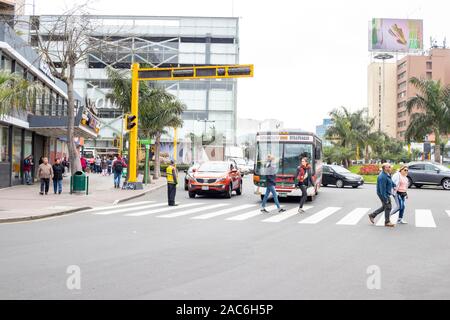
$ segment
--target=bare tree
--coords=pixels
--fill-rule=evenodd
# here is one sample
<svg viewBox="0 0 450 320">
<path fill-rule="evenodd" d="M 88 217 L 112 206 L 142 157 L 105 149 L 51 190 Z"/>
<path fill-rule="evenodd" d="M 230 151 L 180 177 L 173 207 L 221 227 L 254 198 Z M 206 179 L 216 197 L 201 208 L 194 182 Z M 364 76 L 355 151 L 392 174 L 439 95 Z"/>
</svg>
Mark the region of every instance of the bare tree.
<svg viewBox="0 0 450 320">
<path fill-rule="evenodd" d="M 50 21 L 40 21 L 39 25 L 31 26 L 36 30 L 37 40 L 37 48 L 41 57 L 48 63 L 51 73 L 57 78 L 63 81 L 67 84 L 67 92 L 68 100 L 67 111 L 68 115 L 67 130 L 67 140 L 72 173 L 81 169 L 80 157 L 76 150 L 74 139 L 75 102 L 74 87 L 75 67 L 80 63 L 85 61 L 92 46 L 89 39 L 94 29 L 92 22 L 86 9 L 86 5 L 79 5 L 57 16 L 51 16 Z M 35 23 L 32 19 L 31 24 Z"/>
</svg>

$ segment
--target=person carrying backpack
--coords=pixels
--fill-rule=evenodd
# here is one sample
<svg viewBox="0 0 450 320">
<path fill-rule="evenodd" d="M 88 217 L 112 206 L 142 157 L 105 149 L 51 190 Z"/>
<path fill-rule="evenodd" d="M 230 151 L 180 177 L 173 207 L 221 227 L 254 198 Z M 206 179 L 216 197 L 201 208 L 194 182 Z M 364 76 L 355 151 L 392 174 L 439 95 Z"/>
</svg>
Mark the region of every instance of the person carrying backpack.
<svg viewBox="0 0 450 320">
<path fill-rule="evenodd" d="M 307 199 L 307 188 L 313 185 L 312 176 L 312 171 L 311 167 L 308 162 L 308 158 L 304 157 L 301 160 L 300 166 L 297 169 L 296 175 L 297 179 L 297 184 L 299 188 L 300 188 L 302 193 L 300 201 L 298 213 L 304 213 L 303 207 Z"/>
<path fill-rule="evenodd" d="M 124 162 L 120 156 L 118 156 L 116 160 L 113 161 L 112 168 L 114 175 L 114 187 L 116 188 L 120 188 L 120 182 L 124 166 L 125 168 L 126 166 Z"/>
</svg>

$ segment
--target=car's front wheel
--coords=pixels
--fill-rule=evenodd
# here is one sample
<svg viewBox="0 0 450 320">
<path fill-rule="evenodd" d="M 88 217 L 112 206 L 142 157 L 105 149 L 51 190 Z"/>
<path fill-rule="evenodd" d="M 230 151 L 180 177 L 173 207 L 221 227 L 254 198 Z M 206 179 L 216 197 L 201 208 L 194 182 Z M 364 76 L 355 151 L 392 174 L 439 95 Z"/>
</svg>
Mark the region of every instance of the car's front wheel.
<svg viewBox="0 0 450 320">
<path fill-rule="evenodd" d="M 225 194 L 225 198 L 230 199 L 232 196 L 232 187 L 230 182 L 230 185 L 229 185 L 227 190 Z"/>
<path fill-rule="evenodd" d="M 442 181 L 442 185 L 445 190 L 450 190 L 450 179 L 448 178 L 447 178 Z"/>
<path fill-rule="evenodd" d="M 406 177 L 408 178 L 408 188 L 411 188 L 413 184 L 413 182 L 411 178 L 410 177 Z"/>
<path fill-rule="evenodd" d="M 185 191 L 188 191 L 189 190 L 188 183 L 186 180 L 184 186 Z"/>
<path fill-rule="evenodd" d="M 423 187 L 423 185 L 421 184 L 414 184 L 415 187 L 419 189 Z"/>
<path fill-rule="evenodd" d="M 359 186 L 356 185 L 351 187 L 355 189 L 359 187 Z"/>
<path fill-rule="evenodd" d="M 344 186 L 344 181 L 340 179 L 339 178 L 336 182 L 336 187 L 339 188 L 343 188 Z"/>
<path fill-rule="evenodd" d="M 196 197 L 196 193 L 194 192 L 189 192 L 189 198 L 195 198 Z"/>
</svg>

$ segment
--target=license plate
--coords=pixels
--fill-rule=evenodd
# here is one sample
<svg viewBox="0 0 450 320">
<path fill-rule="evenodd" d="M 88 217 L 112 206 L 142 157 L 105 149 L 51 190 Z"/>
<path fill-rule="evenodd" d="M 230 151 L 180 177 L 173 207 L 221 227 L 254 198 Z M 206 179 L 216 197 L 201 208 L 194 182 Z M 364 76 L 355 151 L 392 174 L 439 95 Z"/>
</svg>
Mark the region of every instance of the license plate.
<svg viewBox="0 0 450 320">
<path fill-rule="evenodd" d="M 209 186 L 202 186 L 202 190 L 209 190 Z"/>
<path fill-rule="evenodd" d="M 287 197 L 287 193 L 279 193 L 278 196 L 281 197 Z"/>
</svg>

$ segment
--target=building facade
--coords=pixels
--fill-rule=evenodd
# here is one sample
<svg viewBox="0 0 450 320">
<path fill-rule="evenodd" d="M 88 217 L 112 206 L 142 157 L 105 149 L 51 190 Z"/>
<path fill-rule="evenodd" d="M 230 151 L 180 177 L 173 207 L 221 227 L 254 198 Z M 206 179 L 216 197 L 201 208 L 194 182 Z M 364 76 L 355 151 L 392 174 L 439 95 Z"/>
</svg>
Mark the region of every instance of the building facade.
<svg viewBox="0 0 450 320">
<path fill-rule="evenodd" d="M 373 62 L 368 67 L 368 111 L 369 117 L 374 119 L 374 125 L 373 130 L 386 133 L 389 137 L 396 138 L 397 136 L 397 67 L 396 63 L 385 63 Z"/>
<path fill-rule="evenodd" d="M 97 154 L 117 153 L 118 149 L 114 145 L 114 139 L 122 133 L 122 111 L 107 98 L 106 94 L 111 92 L 111 83 L 107 80 L 106 68 L 111 67 L 119 69 L 129 70 L 132 63 L 139 63 L 152 67 L 174 67 L 212 65 L 227 65 L 239 63 L 238 18 L 190 17 L 113 16 L 90 16 L 91 28 L 88 40 L 92 48 L 86 61 L 77 65 L 75 76 L 75 89 L 79 95 L 93 100 L 102 124 L 98 140 L 87 142 L 87 145 L 97 150 Z M 208 137 L 209 141 L 220 138 L 219 145 L 236 143 L 236 109 L 237 83 L 236 79 L 211 80 L 173 81 L 162 81 L 157 83 L 179 98 L 186 106 L 186 110 L 183 114 L 184 126 L 178 132 L 178 138 L 181 144 L 192 142 L 192 136 Z M 33 18 L 37 23 L 41 35 L 45 36 L 46 25 L 51 24 L 57 16 L 40 16 Z M 21 30 L 28 42 L 36 45 L 36 30 Z M 163 142 L 169 143 L 173 140 L 172 131 L 163 137 Z M 182 144 L 178 149 L 183 149 Z"/>
<path fill-rule="evenodd" d="M 325 135 L 327 130 L 333 123 L 332 119 L 326 118 L 324 118 L 322 124 L 317 126 L 316 127 L 316 135 L 322 140 L 323 146 L 331 146 L 331 142 L 325 139 Z"/>
<path fill-rule="evenodd" d="M 48 157 L 52 163 L 56 158 L 61 158 L 68 155 L 66 139 L 67 127 L 67 88 L 65 83 L 52 77 L 48 72 L 45 64 L 34 50 L 25 42 L 5 23 L 0 23 L 0 59 L 2 72 L 14 73 L 23 78 L 38 85 L 40 89 L 27 108 L 17 108 L 7 114 L 0 115 L 0 188 L 24 183 L 23 163 L 25 158 L 31 155 L 35 158 L 35 165 L 32 171 L 33 181 L 36 175 L 37 164 L 40 157 Z M 81 97 L 76 96 L 75 136 L 87 138 L 96 138 L 94 115 L 86 109 Z M 83 124 L 82 117 L 93 120 L 89 123 Z"/>
</svg>

